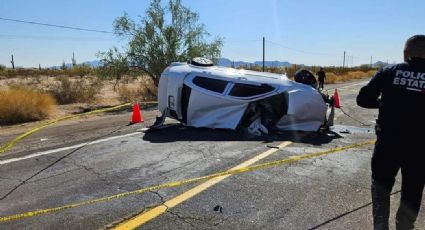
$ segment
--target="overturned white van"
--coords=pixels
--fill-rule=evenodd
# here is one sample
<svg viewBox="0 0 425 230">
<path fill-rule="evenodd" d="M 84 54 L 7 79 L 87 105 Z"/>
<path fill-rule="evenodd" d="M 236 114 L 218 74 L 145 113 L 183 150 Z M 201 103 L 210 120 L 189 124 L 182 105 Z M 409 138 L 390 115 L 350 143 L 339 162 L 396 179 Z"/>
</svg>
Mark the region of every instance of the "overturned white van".
<svg viewBox="0 0 425 230">
<path fill-rule="evenodd" d="M 178 120 L 187 126 L 228 129 L 246 128 L 250 133 L 257 135 L 267 134 L 270 130 L 277 130 L 316 131 L 326 123 L 326 115 L 328 107 L 320 92 L 308 85 L 295 82 L 289 79 L 284 75 L 251 71 L 215 66 L 207 59 L 198 58 L 189 63 L 173 63 L 165 69 L 160 78 L 158 90 L 158 108 L 162 113 L 163 119 L 158 119 L 154 126 L 158 127 L 162 123 L 165 117 L 170 117 Z"/>
</svg>

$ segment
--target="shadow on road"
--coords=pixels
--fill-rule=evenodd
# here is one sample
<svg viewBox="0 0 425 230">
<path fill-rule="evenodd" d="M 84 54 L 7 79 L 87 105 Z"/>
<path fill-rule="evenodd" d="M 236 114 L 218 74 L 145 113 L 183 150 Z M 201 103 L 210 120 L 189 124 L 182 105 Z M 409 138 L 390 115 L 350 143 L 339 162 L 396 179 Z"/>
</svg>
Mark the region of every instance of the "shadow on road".
<svg viewBox="0 0 425 230">
<path fill-rule="evenodd" d="M 313 227 L 308 229 L 309 230 L 314 230 L 324 226 L 341 218 L 355 212 L 367 207 L 373 204 L 370 202 L 368 203 L 351 210 L 341 214 L 322 223 Z M 398 191 L 391 193 L 391 195 L 394 195 L 401 192 L 402 191 Z"/>
<path fill-rule="evenodd" d="M 247 135 L 249 134 L 239 131 L 220 129 L 196 128 L 183 126 L 179 124 L 172 124 L 160 129 L 151 131 L 147 131 L 143 138 L 143 139 L 152 143 L 165 143 L 181 141 L 260 141 L 266 143 L 277 141 L 291 141 L 297 143 L 304 143 L 316 145 L 319 145 L 328 143 L 335 139 L 343 137 L 334 132 L 330 131 L 324 133 L 308 132 L 288 132 L 276 133 L 260 137 Z"/>
</svg>

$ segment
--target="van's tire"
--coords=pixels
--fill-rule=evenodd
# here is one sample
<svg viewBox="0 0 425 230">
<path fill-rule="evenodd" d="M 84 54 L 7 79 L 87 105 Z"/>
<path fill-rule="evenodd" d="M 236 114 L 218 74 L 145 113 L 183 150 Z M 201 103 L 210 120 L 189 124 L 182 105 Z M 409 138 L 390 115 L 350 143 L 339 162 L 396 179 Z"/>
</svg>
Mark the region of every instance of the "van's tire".
<svg viewBox="0 0 425 230">
<path fill-rule="evenodd" d="M 196 57 L 192 59 L 191 62 L 192 65 L 205 67 L 212 66 L 215 64 L 209 59 L 201 57 Z"/>
</svg>

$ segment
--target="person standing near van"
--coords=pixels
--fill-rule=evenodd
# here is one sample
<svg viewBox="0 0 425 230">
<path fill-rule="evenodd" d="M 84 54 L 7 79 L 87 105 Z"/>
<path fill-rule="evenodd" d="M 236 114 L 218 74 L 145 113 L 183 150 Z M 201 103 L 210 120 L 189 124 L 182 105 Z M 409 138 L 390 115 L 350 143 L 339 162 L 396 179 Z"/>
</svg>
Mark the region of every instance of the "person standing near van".
<svg viewBox="0 0 425 230">
<path fill-rule="evenodd" d="M 321 89 L 325 88 L 324 87 L 324 83 L 326 76 L 326 74 L 322 67 L 321 67 L 319 71 L 315 74 L 318 76 L 319 86 L 318 88 Z"/>
</svg>

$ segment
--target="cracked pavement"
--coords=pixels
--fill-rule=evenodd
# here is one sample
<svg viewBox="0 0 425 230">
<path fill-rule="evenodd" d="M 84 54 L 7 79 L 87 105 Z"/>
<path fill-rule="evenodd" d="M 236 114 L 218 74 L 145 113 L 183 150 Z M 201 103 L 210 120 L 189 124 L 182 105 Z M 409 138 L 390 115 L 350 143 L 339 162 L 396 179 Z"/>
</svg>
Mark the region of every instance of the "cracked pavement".
<svg viewBox="0 0 425 230">
<path fill-rule="evenodd" d="M 0 201 L 0 217 L 41 209 L 50 208 L 112 195 L 178 180 L 202 176 L 226 170 L 263 152 L 272 149 L 283 141 L 291 139 L 294 143 L 277 151 L 257 163 L 262 163 L 339 147 L 375 138 L 370 129 L 378 111 L 359 109 L 354 105 L 357 85 L 349 90 L 339 90 L 345 112 L 371 126 L 365 126 L 337 110 L 335 124 L 340 125 L 338 130 L 350 129 L 349 133 L 337 131 L 328 135 L 311 135 L 284 134 L 258 138 L 247 137 L 235 131 L 182 128 L 176 124 L 152 133 L 141 133 L 100 143 L 6 164 L 0 165 Z M 371 229 L 370 182 L 370 159 L 373 145 L 261 170 L 234 175 L 213 186 L 140 227 L 142 229 Z M 28 218 L 0 223 L 0 229 L 108 229 L 172 198 L 200 184 L 194 183 L 144 193 Z M 157 111 L 142 111 L 147 123 L 127 126 L 130 112 L 124 112 L 62 123 L 30 136 L 5 155 L 0 156 L 0 161 L 37 152 L 134 132 L 142 127 L 152 124 Z M 400 184 L 398 179 L 392 198 L 392 224 L 398 203 Z M 12 136 L 4 128 L 0 133 L 0 143 L 4 142 Z M 423 208 L 417 221 L 419 229 L 425 229 Z M 50 140 L 40 142 L 41 137 Z M 213 210 L 218 206 L 221 211 Z M 171 124 L 175 121 L 167 120 Z"/>
</svg>

